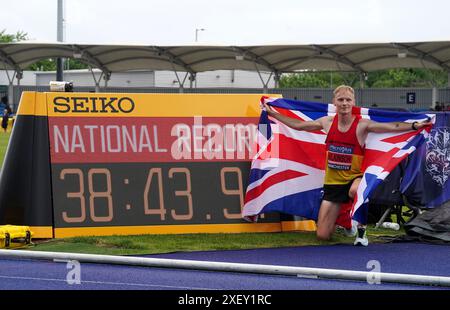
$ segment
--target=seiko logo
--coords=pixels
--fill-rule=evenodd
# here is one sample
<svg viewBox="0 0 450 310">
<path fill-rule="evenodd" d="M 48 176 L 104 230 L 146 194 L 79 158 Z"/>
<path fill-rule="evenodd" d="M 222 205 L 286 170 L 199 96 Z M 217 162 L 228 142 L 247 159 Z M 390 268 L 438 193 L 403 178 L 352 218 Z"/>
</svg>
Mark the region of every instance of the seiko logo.
<svg viewBox="0 0 450 310">
<path fill-rule="evenodd" d="M 114 97 L 55 97 L 53 102 L 54 106 L 54 112 L 61 113 L 70 113 L 68 112 L 77 113 L 129 113 L 133 111 L 135 106 L 134 102 L 131 98 L 125 97 L 120 98 Z"/>
</svg>

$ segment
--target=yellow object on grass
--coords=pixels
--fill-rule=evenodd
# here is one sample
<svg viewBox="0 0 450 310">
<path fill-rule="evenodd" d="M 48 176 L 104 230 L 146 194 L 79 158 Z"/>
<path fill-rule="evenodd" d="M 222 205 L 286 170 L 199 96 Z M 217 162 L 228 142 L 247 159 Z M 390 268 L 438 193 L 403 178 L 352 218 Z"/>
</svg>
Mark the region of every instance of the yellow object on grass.
<svg viewBox="0 0 450 310">
<path fill-rule="evenodd" d="M 25 246 L 31 244 L 32 237 L 32 233 L 29 227 L 27 226 L 3 225 L 0 228 L 0 248 L 16 248 Z"/>
</svg>

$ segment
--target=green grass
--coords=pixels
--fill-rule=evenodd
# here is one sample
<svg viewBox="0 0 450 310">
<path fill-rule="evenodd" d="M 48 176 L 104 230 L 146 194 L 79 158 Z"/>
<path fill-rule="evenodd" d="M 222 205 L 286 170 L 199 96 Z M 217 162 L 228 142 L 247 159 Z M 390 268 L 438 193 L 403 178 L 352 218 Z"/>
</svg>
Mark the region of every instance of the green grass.
<svg viewBox="0 0 450 310">
<path fill-rule="evenodd" d="M 0 169 L 2 166 L 3 162 L 6 151 L 6 150 L 10 136 L 10 132 L 4 133 L 5 132 L 0 132 Z"/>
<path fill-rule="evenodd" d="M 314 245 L 352 244 L 355 239 L 336 233 L 330 241 L 318 241 L 314 232 L 285 232 L 283 233 L 252 233 L 230 234 L 196 234 L 174 235 L 149 235 L 127 236 L 83 237 L 79 237 L 63 239 L 56 239 L 45 241 L 39 241 L 33 246 L 28 249 L 32 250 L 81 253 L 121 255 L 140 254 L 151 254 L 184 251 L 229 250 L 246 249 L 303 246 Z M 392 236 L 403 234 L 403 231 L 395 231 L 383 229 L 375 230 L 372 226 L 368 230 L 368 236 L 371 243 L 380 242 L 379 236 L 383 236 L 387 235 Z"/>
</svg>

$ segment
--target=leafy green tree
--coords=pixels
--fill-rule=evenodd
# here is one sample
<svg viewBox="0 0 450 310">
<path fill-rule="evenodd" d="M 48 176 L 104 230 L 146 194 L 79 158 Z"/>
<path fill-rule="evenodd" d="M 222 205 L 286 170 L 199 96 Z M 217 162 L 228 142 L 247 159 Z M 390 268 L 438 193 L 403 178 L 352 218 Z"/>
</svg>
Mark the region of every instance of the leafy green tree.
<svg viewBox="0 0 450 310">
<path fill-rule="evenodd" d="M 70 59 L 66 59 L 66 68 L 72 70 L 83 69 L 87 69 L 89 66 L 86 64 L 80 61 L 75 59 L 69 58 Z"/>
<path fill-rule="evenodd" d="M 446 87 L 448 82 L 448 73 L 444 70 L 414 69 L 392 69 L 370 72 L 365 82 L 365 86 L 371 88 L 388 88 L 411 87 L 422 87 L 426 88 L 433 87 Z M 280 87 L 285 88 L 333 88 L 341 84 L 346 84 L 356 88 L 359 87 L 359 74 L 350 72 L 346 72 L 342 73 L 338 72 L 331 73 L 305 72 L 289 74 L 282 75 L 280 82 Z"/>
<path fill-rule="evenodd" d="M 366 86 L 375 88 L 398 87 L 446 87 L 447 83 L 447 72 L 443 70 L 413 69 L 391 69 L 387 70 L 382 70 L 369 73 Z"/>
<path fill-rule="evenodd" d="M 328 78 L 325 73 L 297 73 L 293 74 L 284 74 L 281 76 L 279 84 L 281 88 L 295 88 L 299 87 L 306 88 L 326 88 L 330 87 L 330 78 L 328 74 Z"/>
<path fill-rule="evenodd" d="M 300 73 L 283 74 L 280 80 L 280 88 L 296 88 L 298 87 L 303 88 L 333 88 L 339 85 L 344 84 L 350 85 L 356 88 L 359 83 L 359 76 L 357 73 L 349 72 L 304 72 Z"/>
<path fill-rule="evenodd" d="M 33 64 L 28 67 L 28 70 L 35 71 L 56 71 L 56 63 L 57 62 L 52 59 L 44 59 L 46 60 L 41 60 Z M 88 68 L 88 65 L 78 60 L 69 58 L 70 59 L 65 59 L 65 64 L 64 66 L 66 70 L 71 70 L 84 69 Z"/>
<path fill-rule="evenodd" d="M 27 40 L 27 33 L 20 31 L 16 32 L 16 34 L 8 34 L 6 33 L 6 29 L 0 31 L 0 42 L 3 43 L 16 42 L 20 41 Z"/>
</svg>

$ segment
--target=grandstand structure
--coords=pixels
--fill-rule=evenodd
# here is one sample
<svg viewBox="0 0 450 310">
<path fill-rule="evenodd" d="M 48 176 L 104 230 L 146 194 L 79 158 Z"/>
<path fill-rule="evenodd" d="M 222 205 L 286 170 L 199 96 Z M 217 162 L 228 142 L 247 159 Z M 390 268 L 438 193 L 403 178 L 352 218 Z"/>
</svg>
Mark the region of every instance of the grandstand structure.
<svg viewBox="0 0 450 310">
<path fill-rule="evenodd" d="M 83 73 L 92 78 L 91 84 L 75 84 L 75 91 L 120 92 L 252 93 L 281 93 L 284 97 L 311 101 L 330 102 L 331 89 L 279 89 L 278 84 L 281 74 L 297 72 L 358 72 L 360 77 L 360 86 L 357 90 L 357 101 L 366 106 L 406 108 L 412 110 L 422 110 L 434 107 L 436 103 L 450 104 L 450 88 L 396 89 L 370 89 L 364 88 L 365 79 L 370 71 L 394 68 L 414 68 L 437 69 L 450 71 L 450 41 L 435 41 L 433 42 L 406 42 L 346 44 L 330 44 L 243 46 L 210 46 L 202 45 L 180 46 L 126 45 L 113 45 L 21 42 L 0 44 L 0 61 L 2 62 L 10 101 L 14 107 L 17 103 L 23 90 L 32 90 L 45 91 L 49 88 L 42 82 L 51 79 L 53 73 L 38 73 L 34 83 L 24 83 L 24 69 L 39 60 L 59 57 L 76 59 L 89 65 L 93 70 Z M 141 77 L 147 72 L 147 79 L 137 86 L 130 82 Z M 115 76 L 121 76 L 122 84 L 113 83 Z M 235 82 L 240 80 L 251 80 L 250 84 Z M 169 76 L 164 83 L 158 77 Z"/>
</svg>

